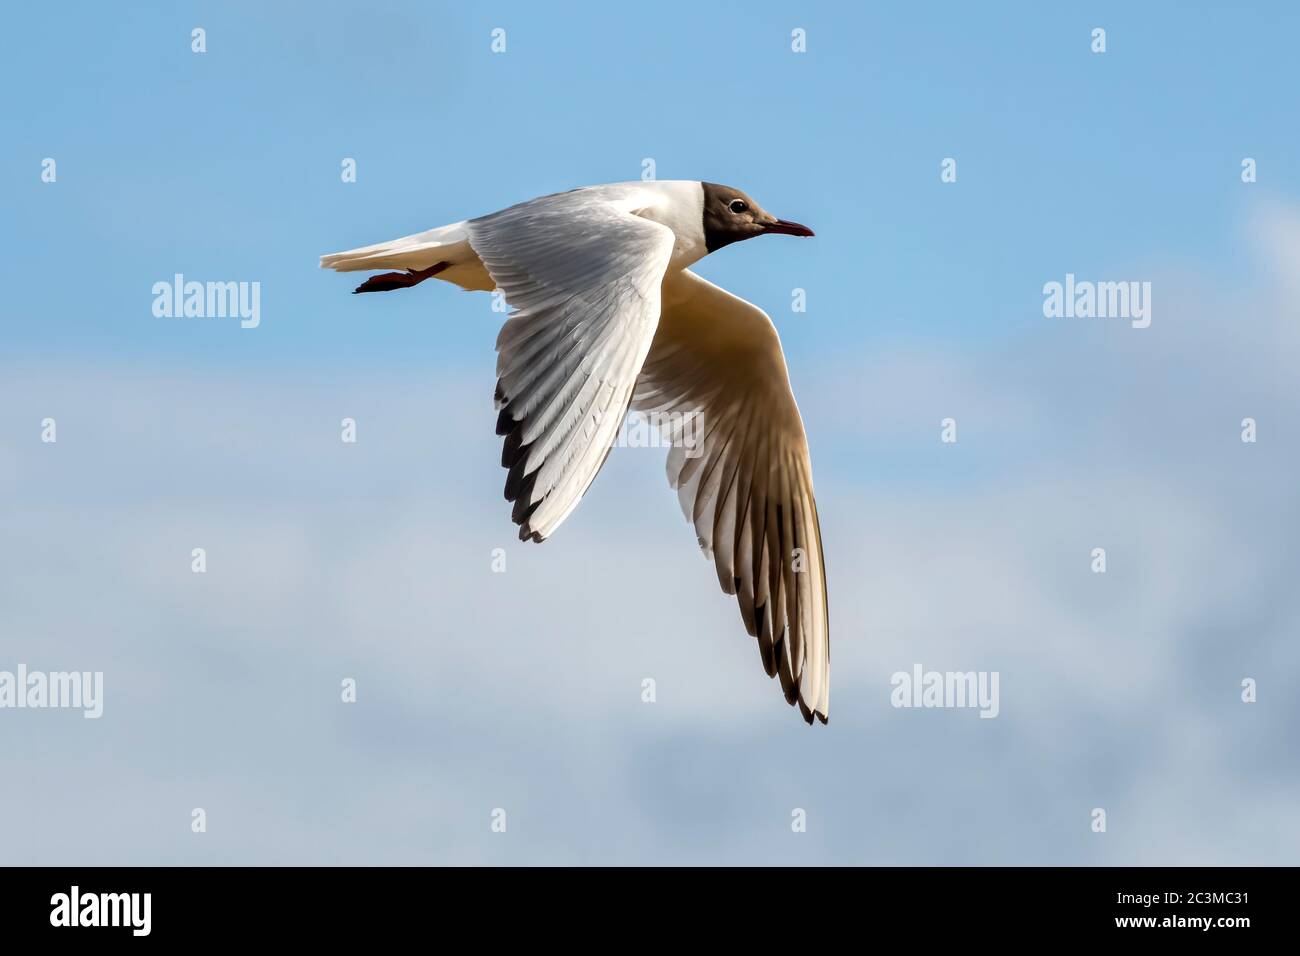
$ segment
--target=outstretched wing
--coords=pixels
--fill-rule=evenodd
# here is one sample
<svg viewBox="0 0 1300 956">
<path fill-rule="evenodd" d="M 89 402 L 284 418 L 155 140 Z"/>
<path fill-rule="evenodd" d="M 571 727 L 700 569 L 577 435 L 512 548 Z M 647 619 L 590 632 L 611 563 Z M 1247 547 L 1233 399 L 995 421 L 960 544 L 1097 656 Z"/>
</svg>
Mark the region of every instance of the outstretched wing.
<svg viewBox="0 0 1300 956">
<path fill-rule="evenodd" d="M 505 436 L 502 463 L 509 470 L 505 490 L 522 538 L 540 541 L 549 536 L 575 507 L 601 467 L 624 418 L 635 382 L 652 340 L 660 312 L 660 286 L 676 238 L 669 228 L 631 213 L 638 203 L 636 195 L 613 196 L 598 190 L 577 190 L 527 202 L 468 223 L 469 242 L 514 310 L 497 336 L 497 433 Z"/>
<path fill-rule="evenodd" d="M 822 547 L 807 442 L 776 331 L 765 312 L 685 269 L 665 283 L 662 317 L 634 393 L 633 408 L 649 415 L 674 441 L 668 460 L 668 477 L 705 553 L 713 559 L 723 591 L 736 595 L 748 632 L 757 637 L 766 673 L 779 676 L 787 701 L 798 706 L 807 721 L 827 719 L 829 687 L 829 625 Z"/>
</svg>

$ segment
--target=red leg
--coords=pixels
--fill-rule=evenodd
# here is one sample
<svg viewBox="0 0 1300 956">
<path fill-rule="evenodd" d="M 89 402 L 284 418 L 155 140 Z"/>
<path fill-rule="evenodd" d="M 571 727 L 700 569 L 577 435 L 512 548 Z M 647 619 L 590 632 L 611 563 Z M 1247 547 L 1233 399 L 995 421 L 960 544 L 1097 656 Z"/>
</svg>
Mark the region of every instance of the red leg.
<svg viewBox="0 0 1300 956">
<path fill-rule="evenodd" d="M 387 291 L 414 286 L 446 269 L 451 264 L 446 262 L 439 262 L 424 270 L 408 270 L 404 272 L 395 272 L 385 273 L 367 278 L 363 283 L 354 290 L 354 294 L 365 292 Z"/>
</svg>

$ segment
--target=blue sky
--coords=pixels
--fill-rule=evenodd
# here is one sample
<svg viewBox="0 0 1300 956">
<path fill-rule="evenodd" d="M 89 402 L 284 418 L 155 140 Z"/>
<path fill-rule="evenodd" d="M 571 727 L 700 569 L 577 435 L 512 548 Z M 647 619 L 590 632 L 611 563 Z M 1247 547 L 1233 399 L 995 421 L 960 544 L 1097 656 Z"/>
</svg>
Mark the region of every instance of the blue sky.
<svg viewBox="0 0 1300 956">
<path fill-rule="evenodd" d="M 19 278 L 7 307 L 23 317 L 57 311 L 59 322 L 19 322 L 19 341 L 46 352 L 168 356 L 174 362 L 391 362 L 395 350 L 414 362 L 471 360 L 489 332 L 455 320 L 479 313 L 479 304 L 463 296 L 338 303 L 348 281 L 315 274 L 315 255 L 498 209 L 509 202 L 588 183 L 638 178 L 643 157 L 654 157 L 660 178 L 711 179 L 744 187 L 782 214 L 815 224 L 821 243 L 731 250 L 703 268 L 772 310 L 787 305 L 792 284 L 809 289 L 815 323 L 787 344 L 795 359 L 842 344 L 950 340 L 986 347 L 1038 330 L 1039 277 L 1173 257 L 1218 270 L 1241 262 L 1230 228 L 1247 200 L 1276 194 L 1299 163 L 1288 40 L 1300 14 L 1286 4 L 1264 5 L 1253 15 L 1208 4 L 1132 5 L 807 5 L 796 17 L 781 4 L 699 4 L 640 15 L 593 3 L 555 9 L 528 4 L 381 4 L 365 16 L 345 5 L 224 4 L 147 5 L 16 11 L 6 44 L 8 145 L 4 155 L 8 216 L 25 227 L 5 265 Z M 268 321 L 255 346 L 224 329 L 105 319 L 135 313 L 139 288 L 175 271 L 255 277 L 264 283 Z M 1235 176 L 1242 155 L 1258 155 L 1264 173 L 1249 197 Z M 200 22 L 209 33 L 206 55 L 174 39 Z M 59 160 L 59 188 L 45 188 L 38 175 L 41 157 Z M 1108 53 L 1092 55 L 1087 36 L 1096 24 L 1108 28 Z M 938 163 L 956 157 L 959 182 L 940 189 Z M 809 53 L 790 53 L 791 26 L 808 30 Z M 507 29 L 507 53 L 488 53 L 492 27 Z M 358 183 L 340 183 L 339 160 L 357 159 Z M 75 270 L 76 281 L 49 281 L 57 269 Z"/>
<path fill-rule="evenodd" d="M 1294 863 L 1297 849 L 1295 561 L 1300 286 L 1300 130 L 1296 124 L 1293 4 L 663 4 L 659 6 L 384 3 L 21 6 L 0 38 L 4 300 L 0 320 L 0 665 L 105 670 L 105 718 L 0 711 L 1 759 L 27 786 L 0 794 L 1 858 L 21 862 L 481 862 Z M 782 703 L 678 514 L 657 451 L 619 450 L 561 533 L 541 548 L 513 543 L 490 405 L 496 325 L 489 298 L 429 283 L 409 293 L 351 297 L 352 278 L 319 271 L 318 255 L 395 237 L 578 185 L 638 178 L 648 157 L 661 177 L 729 182 L 817 232 L 816 240 L 746 242 L 703 261 L 697 270 L 768 310 L 780 330 L 812 445 L 832 595 L 832 724 L 809 732 Z M 913 666 L 1002 673 L 1001 716 L 891 709 L 889 675 Z M 1154 283 L 1153 324 L 1043 318 L 1041 289 L 1066 275 Z M 153 317 L 151 286 L 179 271 L 191 279 L 261 282 L 261 325 Z M 189 574 L 189 551 L 202 543 L 214 557 L 206 577 Z M 1113 560 L 1104 578 L 1088 571 L 1088 552 L 1104 543 Z M 512 811 L 508 837 L 486 830 L 494 806 Z M 1254 706 L 1237 699 L 1246 676 L 1267 679 Z M 355 448 L 337 441 L 341 416 L 361 423 Z M 337 703 L 344 675 L 359 677 L 359 703 Z M 191 807 L 209 808 L 211 832 L 189 833 Z M 791 837 L 790 807 L 809 809 L 809 833 Z M 511 571 L 492 576 L 486 555 L 505 546 Z M 1243 416 L 1261 421 L 1259 444 L 1238 440 Z M 1094 806 L 1110 808 L 1111 832 L 1088 830 Z M 57 446 L 38 442 L 43 417 L 58 418 Z M 639 682 L 656 676 L 661 700 L 642 705 Z M 945 416 L 960 422 L 956 446 L 937 440 Z M 1257 159 L 1258 183 L 1240 182 L 1242 157 Z M 939 182 L 943 158 L 957 159 L 957 183 Z M 790 52 L 791 29 L 807 30 L 807 53 Z M 1092 28 L 1107 29 L 1107 52 L 1090 52 Z M 339 181 L 344 157 L 357 160 L 358 182 Z M 789 310 L 793 288 L 807 289 L 807 313 Z M 193 27 L 206 29 L 207 53 L 190 52 Z M 57 183 L 40 181 L 43 158 L 57 160 Z M 506 29 L 507 52 L 490 52 L 493 28 Z"/>
</svg>

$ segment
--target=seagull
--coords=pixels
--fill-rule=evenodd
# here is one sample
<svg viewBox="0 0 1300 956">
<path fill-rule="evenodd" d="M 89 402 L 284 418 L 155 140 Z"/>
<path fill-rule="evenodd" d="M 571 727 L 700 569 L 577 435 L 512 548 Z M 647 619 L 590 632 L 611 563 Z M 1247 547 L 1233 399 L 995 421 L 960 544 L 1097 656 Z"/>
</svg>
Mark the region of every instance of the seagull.
<svg viewBox="0 0 1300 956">
<path fill-rule="evenodd" d="M 693 273 L 688 267 L 729 244 L 764 235 L 813 236 L 808 226 L 776 218 L 740 189 L 699 181 L 650 181 L 591 186 L 533 199 L 490 214 L 370 246 L 321 257 L 320 266 L 342 272 L 394 269 L 365 279 L 355 293 L 404 290 L 433 277 L 473 291 L 500 291 L 512 309 L 497 338 L 497 434 L 504 437 L 505 490 L 521 540 L 544 541 L 573 511 L 603 465 L 629 409 L 675 422 L 674 414 L 699 416 L 701 442 L 690 450 L 674 439 L 667 462 L 668 477 L 724 592 L 736 596 L 747 632 L 756 638 L 765 670 L 809 724 L 829 718 L 829 624 L 823 556 L 808 446 L 776 329 L 765 311 Z"/>
</svg>

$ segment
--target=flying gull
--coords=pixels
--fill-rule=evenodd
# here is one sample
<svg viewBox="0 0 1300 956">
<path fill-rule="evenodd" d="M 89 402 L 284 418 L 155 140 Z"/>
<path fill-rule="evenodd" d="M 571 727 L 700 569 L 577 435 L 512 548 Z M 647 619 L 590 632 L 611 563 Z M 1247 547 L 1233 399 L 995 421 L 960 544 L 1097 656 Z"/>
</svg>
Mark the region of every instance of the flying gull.
<svg viewBox="0 0 1300 956">
<path fill-rule="evenodd" d="M 736 595 L 746 628 L 757 640 L 765 669 L 809 723 L 827 720 L 829 688 L 828 612 L 821 540 L 807 443 L 776 330 L 764 311 L 691 272 L 688 266 L 732 243 L 762 235 L 813 236 L 809 227 L 773 217 L 741 190 L 711 183 L 664 181 L 591 186 L 531 200 L 485 216 L 321 258 L 321 267 L 342 271 L 397 269 L 365 279 L 356 293 L 406 289 L 434 276 L 468 290 L 501 291 L 513 310 L 497 336 L 497 434 L 504 436 L 505 493 L 522 540 L 543 541 L 570 515 L 603 465 L 629 409 L 676 421 L 698 414 L 702 440 L 690 451 L 674 440 L 668 459 L 668 477 L 706 555 L 713 560 L 723 592 Z"/>
</svg>

